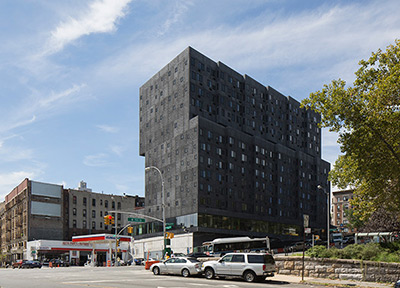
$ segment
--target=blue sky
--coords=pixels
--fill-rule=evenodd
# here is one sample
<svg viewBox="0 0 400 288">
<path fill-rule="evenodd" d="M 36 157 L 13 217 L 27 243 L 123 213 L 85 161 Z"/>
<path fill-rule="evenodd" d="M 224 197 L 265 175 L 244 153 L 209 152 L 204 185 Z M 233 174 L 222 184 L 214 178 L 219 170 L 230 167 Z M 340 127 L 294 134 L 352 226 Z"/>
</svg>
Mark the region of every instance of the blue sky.
<svg viewBox="0 0 400 288">
<path fill-rule="evenodd" d="M 383 49 L 400 36 L 400 1 L 348 1 L 220 0 L 216 1 L 164 0 L 95 0 L 91 1 L 1 0 L 0 5 L 0 101 L 0 200 L 25 178 L 43 182 L 61 184 L 68 188 L 75 188 L 82 179 L 96 192 L 120 194 L 144 195 L 144 159 L 138 154 L 139 116 L 139 87 L 185 48 L 191 46 L 216 61 L 220 61 L 243 74 L 247 74 L 260 82 L 300 101 L 334 79 L 341 78 L 352 84 L 359 60 L 367 58 L 379 48 Z M 339 153 L 335 135 L 324 131 L 322 153 L 325 160 L 333 163 Z"/>
</svg>

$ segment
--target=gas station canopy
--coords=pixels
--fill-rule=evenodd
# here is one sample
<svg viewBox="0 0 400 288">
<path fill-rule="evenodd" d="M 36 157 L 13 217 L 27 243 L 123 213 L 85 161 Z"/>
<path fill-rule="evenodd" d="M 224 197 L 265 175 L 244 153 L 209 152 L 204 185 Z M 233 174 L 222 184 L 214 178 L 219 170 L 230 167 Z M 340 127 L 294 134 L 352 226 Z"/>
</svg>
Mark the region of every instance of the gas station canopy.
<svg viewBox="0 0 400 288">
<path fill-rule="evenodd" d="M 114 241 L 115 241 L 115 235 L 113 234 L 94 234 L 90 235 L 74 236 L 72 238 L 72 242 L 91 243 L 108 243 Z M 131 242 L 133 239 L 133 237 L 129 236 L 118 235 L 117 238 L 120 242 Z"/>
</svg>

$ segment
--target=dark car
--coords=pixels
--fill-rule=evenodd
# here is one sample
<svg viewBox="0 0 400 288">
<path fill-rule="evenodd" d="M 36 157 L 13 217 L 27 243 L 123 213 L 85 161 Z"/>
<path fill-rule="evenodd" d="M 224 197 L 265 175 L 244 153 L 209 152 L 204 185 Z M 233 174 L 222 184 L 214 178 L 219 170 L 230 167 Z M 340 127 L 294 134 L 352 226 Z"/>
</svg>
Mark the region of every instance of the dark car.
<svg viewBox="0 0 400 288">
<path fill-rule="evenodd" d="M 188 254 L 187 257 L 194 258 L 206 258 L 210 257 L 210 256 L 202 252 L 195 252 Z"/>
<path fill-rule="evenodd" d="M 16 262 L 12 263 L 12 267 L 13 269 L 16 268 L 21 268 L 23 263 L 27 261 L 28 260 L 17 260 Z"/>
<path fill-rule="evenodd" d="M 143 259 L 145 258 L 135 258 L 134 261 L 135 265 L 144 265 L 145 260 Z"/>
<path fill-rule="evenodd" d="M 38 261 L 24 261 L 26 262 L 22 263 L 21 268 L 41 268 L 42 266 L 42 264 Z"/>
<path fill-rule="evenodd" d="M 59 259 L 53 259 L 49 262 L 49 266 L 54 267 L 68 267 L 69 265 L 69 263 Z"/>
</svg>

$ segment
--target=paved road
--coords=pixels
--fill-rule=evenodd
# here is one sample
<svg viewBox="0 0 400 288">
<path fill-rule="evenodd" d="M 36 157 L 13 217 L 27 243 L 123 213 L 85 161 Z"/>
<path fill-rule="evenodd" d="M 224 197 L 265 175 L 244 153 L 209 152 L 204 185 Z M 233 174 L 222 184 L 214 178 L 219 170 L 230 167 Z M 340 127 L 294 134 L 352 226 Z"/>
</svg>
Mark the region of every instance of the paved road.
<svg viewBox="0 0 400 288">
<path fill-rule="evenodd" d="M 324 287 L 326 286 L 308 285 L 275 280 L 271 278 L 267 281 L 260 283 L 247 283 L 240 279 L 233 279 L 223 280 L 217 279 L 209 280 L 202 277 L 190 277 L 186 278 L 179 276 L 171 276 L 167 275 L 155 276 L 150 271 L 144 270 L 143 266 L 133 266 L 129 267 L 71 267 L 53 268 L 31 269 L 0 269 L 0 288 L 65 288 L 69 287 L 116 288 L 138 287 L 149 288 L 235 288 L 262 287 L 288 287 L 297 288 Z"/>
</svg>

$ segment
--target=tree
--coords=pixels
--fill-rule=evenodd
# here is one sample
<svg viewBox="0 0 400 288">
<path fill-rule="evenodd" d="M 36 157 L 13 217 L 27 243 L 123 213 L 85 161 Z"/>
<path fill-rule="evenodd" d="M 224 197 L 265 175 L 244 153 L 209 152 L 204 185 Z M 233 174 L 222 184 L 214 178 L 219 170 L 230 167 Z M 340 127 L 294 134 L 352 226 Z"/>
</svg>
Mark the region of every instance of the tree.
<svg viewBox="0 0 400 288">
<path fill-rule="evenodd" d="M 370 215 L 380 207 L 393 211 L 400 211 L 400 69 L 400 40 L 396 40 L 394 45 L 389 45 L 385 51 L 379 50 L 368 59 L 359 61 L 360 66 L 356 74 L 356 79 L 351 87 L 346 87 L 346 82 L 340 79 L 334 80 L 328 85 L 324 85 L 322 90 L 310 94 L 309 98 L 302 100 L 302 106 L 315 111 L 321 114 L 321 127 L 329 127 L 329 131 L 339 132 L 338 142 L 342 153 L 337 160 L 329 176 L 333 184 L 343 189 L 350 186 L 354 189 L 354 197 L 351 203 L 354 209 L 355 216 L 362 220 L 367 220 Z"/>
</svg>

